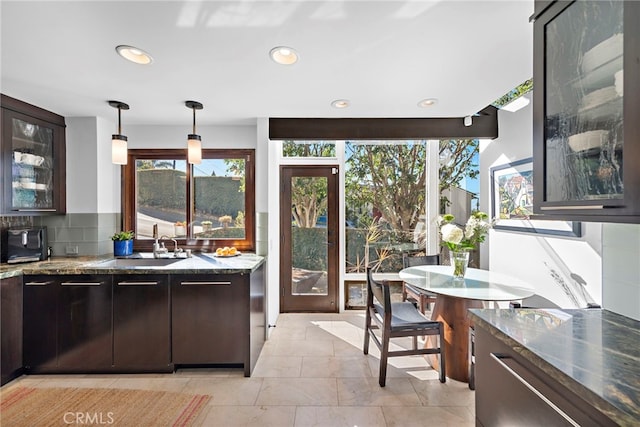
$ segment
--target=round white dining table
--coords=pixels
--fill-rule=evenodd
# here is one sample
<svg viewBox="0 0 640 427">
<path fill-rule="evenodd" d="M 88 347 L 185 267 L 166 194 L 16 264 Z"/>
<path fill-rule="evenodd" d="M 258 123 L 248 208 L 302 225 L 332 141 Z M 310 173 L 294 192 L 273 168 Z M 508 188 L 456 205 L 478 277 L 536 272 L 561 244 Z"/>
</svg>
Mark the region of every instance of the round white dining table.
<svg viewBox="0 0 640 427">
<path fill-rule="evenodd" d="M 484 308 L 484 302 L 495 301 L 515 301 L 532 296 L 535 292 L 532 286 L 520 279 L 507 275 L 480 269 L 468 268 L 463 280 L 453 279 L 453 266 L 431 265 L 423 265 L 405 268 L 398 273 L 401 280 L 414 287 L 436 294 L 436 301 L 432 311 L 431 319 L 442 322 L 444 326 L 446 374 L 449 378 L 465 382 L 469 382 L 469 330 L 471 323 L 468 317 L 467 310 L 471 308 Z M 430 363 L 436 367 L 436 358 L 430 358 Z M 428 341 L 425 345 L 430 345 Z"/>
</svg>

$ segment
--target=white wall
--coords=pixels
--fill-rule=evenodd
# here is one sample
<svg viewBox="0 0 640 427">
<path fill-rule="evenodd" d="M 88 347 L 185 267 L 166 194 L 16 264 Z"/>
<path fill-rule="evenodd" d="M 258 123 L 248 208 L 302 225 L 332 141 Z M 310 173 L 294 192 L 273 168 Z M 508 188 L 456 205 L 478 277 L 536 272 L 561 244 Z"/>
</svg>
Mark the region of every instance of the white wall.
<svg viewBox="0 0 640 427">
<path fill-rule="evenodd" d="M 635 319 L 640 320 L 640 224 L 603 224 L 603 281 L 604 285 L 603 296 L 603 307 L 615 312 Z"/>
<path fill-rule="evenodd" d="M 66 173 L 67 189 L 66 193 L 67 201 L 67 213 L 97 213 L 98 186 L 96 168 L 97 158 L 96 151 L 97 147 L 96 136 L 96 117 L 71 117 L 66 119 L 66 156 L 67 168 Z"/>
<path fill-rule="evenodd" d="M 602 248 L 601 241 L 602 225 L 598 223 L 582 223 L 583 237 L 579 238 L 563 237 L 551 237 L 547 235 L 496 230 L 491 230 L 488 242 L 488 252 L 485 247 L 484 253 L 488 255 L 488 267 L 493 270 L 525 279 L 534 286 L 538 295 L 561 307 L 568 308 L 585 307 L 588 301 L 602 304 Z M 532 157 L 532 108 L 531 104 L 515 113 L 499 110 L 499 136 L 496 140 L 482 142 L 480 158 L 480 191 L 480 209 L 490 213 L 491 193 L 489 168 Z M 529 301 L 529 303 L 537 304 L 541 301 Z"/>
</svg>

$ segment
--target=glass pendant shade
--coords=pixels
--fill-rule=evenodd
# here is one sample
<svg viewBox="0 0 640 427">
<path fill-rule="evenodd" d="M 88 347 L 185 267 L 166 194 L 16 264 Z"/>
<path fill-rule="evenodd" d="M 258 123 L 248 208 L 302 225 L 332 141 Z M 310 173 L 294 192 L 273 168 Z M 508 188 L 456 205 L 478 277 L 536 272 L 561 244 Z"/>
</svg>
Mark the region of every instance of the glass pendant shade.
<svg viewBox="0 0 640 427">
<path fill-rule="evenodd" d="M 200 135 L 192 134 L 188 134 L 188 163 L 193 164 L 200 164 L 202 160 L 201 139 Z"/>
<path fill-rule="evenodd" d="M 112 164 L 125 165 L 127 164 L 127 136 L 114 134 L 112 137 Z"/>
<path fill-rule="evenodd" d="M 128 110 L 130 106 L 125 103 L 111 100 L 112 101 L 108 101 L 109 105 L 118 110 L 118 125 L 117 134 L 112 134 L 112 163 L 119 165 L 127 165 L 127 136 L 122 135 L 121 126 L 121 110 Z"/>
<path fill-rule="evenodd" d="M 192 133 L 188 135 L 187 147 L 188 163 L 191 164 L 200 164 L 202 160 L 201 137 L 200 135 L 196 134 L 196 110 L 202 110 L 204 105 L 199 102 L 195 101 L 186 101 L 185 104 L 186 107 L 192 109 L 193 113 L 193 129 Z"/>
</svg>

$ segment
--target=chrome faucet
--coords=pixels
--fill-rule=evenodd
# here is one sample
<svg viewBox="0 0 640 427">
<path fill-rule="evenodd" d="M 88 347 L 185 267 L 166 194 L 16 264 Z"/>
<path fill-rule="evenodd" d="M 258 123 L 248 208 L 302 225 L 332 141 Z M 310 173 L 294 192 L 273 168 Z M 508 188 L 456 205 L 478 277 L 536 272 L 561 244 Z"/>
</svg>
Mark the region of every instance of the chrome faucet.
<svg viewBox="0 0 640 427">
<path fill-rule="evenodd" d="M 168 236 L 164 235 L 162 235 L 159 240 L 169 240 L 173 241 L 174 245 L 174 252 L 173 250 L 174 257 L 179 257 L 179 255 L 183 250 L 180 248 L 178 246 L 177 240 Z M 161 243 L 161 245 L 159 249 L 162 253 L 167 254 L 168 252 L 167 248 L 165 247 L 164 243 Z M 156 253 L 155 249 L 156 247 L 154 244 L 154 258 Z"/>
</svg>

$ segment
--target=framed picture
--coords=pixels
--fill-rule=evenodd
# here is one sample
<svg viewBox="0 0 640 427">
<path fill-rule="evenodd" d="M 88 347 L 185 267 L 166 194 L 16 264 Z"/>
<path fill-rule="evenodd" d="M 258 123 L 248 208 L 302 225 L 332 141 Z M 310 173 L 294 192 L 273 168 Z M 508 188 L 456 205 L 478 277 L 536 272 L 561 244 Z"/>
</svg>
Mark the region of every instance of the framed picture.
<svg viewBox="0 0 640 427">
<path fill-rule="evenodd" d="M 532 157 L 507 164 L 490 168 L 492 198 L 491 203 L 491 217 L 496 219 L 494 229 L 561 236 L 581 237 L 581 223 L 572 221 L 540 220 L 532 219 L 533 209 L 533 166 Z"/>
</svg>

